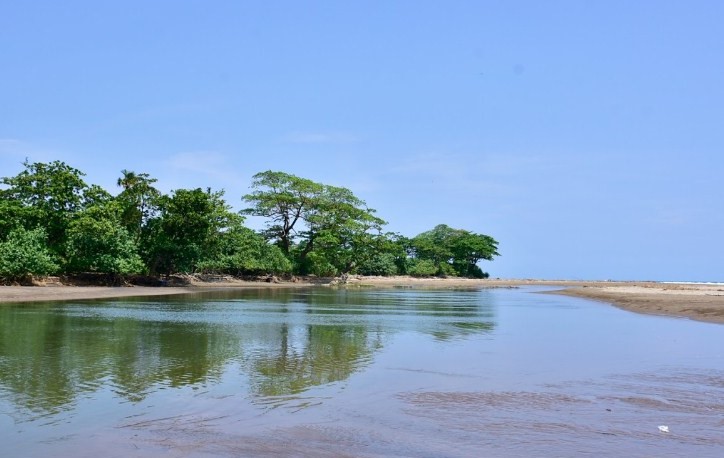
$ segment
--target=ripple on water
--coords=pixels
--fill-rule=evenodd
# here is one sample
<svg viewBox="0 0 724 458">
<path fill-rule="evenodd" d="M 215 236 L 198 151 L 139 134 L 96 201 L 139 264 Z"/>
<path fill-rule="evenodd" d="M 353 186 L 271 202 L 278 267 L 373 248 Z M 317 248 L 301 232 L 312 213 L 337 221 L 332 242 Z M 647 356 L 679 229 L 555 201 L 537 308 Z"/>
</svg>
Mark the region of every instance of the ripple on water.
<svg viewBox="0 0 724 458">
<path fill-rule="evenodd" d="M 415 392 L 401 394 L 406 413 L 433 424 L 442 431 L 473 432 L 482 445 L 511 452 L 518 450 L 549 456 L 574 456 L 573 451 L 595 453 L 599 456 L 674 456 L 721 456 L 724 451 L 724 435 L 721 430 L 724 414 L 724 388 L 720 374 L 700 372 L 667 372 L 613 376 L 603 381 L 572 382 L 548 387 L 548 391 L 492 392 Z M 658 430 L 658 425 L 668 425 L 672 433 L 666 434 Z"/>
</svg>

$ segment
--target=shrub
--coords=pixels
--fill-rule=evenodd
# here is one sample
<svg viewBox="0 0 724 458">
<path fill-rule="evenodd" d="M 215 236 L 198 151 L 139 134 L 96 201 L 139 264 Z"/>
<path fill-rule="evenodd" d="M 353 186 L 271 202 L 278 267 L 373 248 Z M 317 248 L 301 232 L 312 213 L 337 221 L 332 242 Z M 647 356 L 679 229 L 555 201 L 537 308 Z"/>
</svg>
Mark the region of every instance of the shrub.
<svg viewBox="0 0 724 458">
<path fill-rule="evenodd" d="M 0 277 L 9 280 L 22 280 L 34 275 L 47 275 L 57 272 L 59 267 L 55 259 L 46 246 L 47 237 L 43 229 L 26 230 L 21 228 L 11 231 L 5 241 L 0 243 Z"/>
<path fill-rule="evenodd" d="M 408 274 L 412 276 L 418 277 L 429 276 L 434 276 L 438 271 L 438 270 L 433 261 L 424 259 L 423 260 L 415 259 L 411 259 L 407 269 Z"/>
</svg>

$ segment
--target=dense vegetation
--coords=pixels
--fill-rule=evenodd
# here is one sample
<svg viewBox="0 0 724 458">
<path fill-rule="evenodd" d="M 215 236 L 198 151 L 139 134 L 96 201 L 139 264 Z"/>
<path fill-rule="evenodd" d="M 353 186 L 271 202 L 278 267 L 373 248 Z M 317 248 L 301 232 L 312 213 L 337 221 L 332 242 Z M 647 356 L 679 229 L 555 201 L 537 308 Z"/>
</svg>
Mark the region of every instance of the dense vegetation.
<svg viewBox="0 0 724 458">
<path fill-rule="evenodd" d="M 236 214 L 226 202 L 223 191 L 180 189 L 164 195 L 154 187 L 155 180 L 147 174 L 123 170 L 118 182 L 120 193 L 115 196 L 96 185 L 87 185 L 82 172 L 62 162 L 26 163 L 22 172 L 15 176 L 0 178 L 0 280 L 20 281 L 35 276 L 92 272 L 118 276 L 144 274 L 152 276 L 199 272 L 238 275 L 293 274 L 329 276 L 351 273 L 370 275 L 460 276 L 481 278 L 487 276 L 478 265 L 479 260 L 492 260 L 497 254 L 497 243 L 492 237 L 442 225 L 411 238 L 384 231 L 385 221 L 348 189 L 322 184 L 282 172 L 267 171 L 254 175 L 250 193 L 242 197 L 250 207 Z M 266 228 L 258 233 L 244 225 L 245 215 L 266 217 Z"/>
</svg>

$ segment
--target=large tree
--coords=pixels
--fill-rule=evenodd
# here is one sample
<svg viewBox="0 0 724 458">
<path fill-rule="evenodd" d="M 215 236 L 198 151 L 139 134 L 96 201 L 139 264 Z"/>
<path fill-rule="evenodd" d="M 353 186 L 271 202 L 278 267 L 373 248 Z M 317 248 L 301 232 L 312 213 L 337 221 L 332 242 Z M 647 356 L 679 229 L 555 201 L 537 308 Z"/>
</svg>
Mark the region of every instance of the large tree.
<svg viewBox="0 0 724 458">
<path fill-rule="evenodd" d="M 378 236 L 385 221 L 375 216 L 374 210 L 367 207 L 366 203 L 357 197 L 347 188 L 326 185 L 282 172 L 267 171 L 255 175 L 252 185 L 253 192 L 242 198 L 253 206 L 244 211 L 248 214 L 267 218 L 267 227 L 264 232 L 268 239 L 275 241 L 285 254 L 294 259 L 298 273 L 337 274 L 352 271 L 363 256 L 367 256 L 374 237 Z"/>
<path fill-rule="evenodd" d="M 304 240 L 300 245 L 299 256 L 300 265 L 303 269 L 311 255 L 311 273 L 324 273 L 333 274 L 348 273 L 354 271 L 358 265 L 374 255 L 380 242 L 382 227 L 386 222 L 375 216 L 375 210 L 368 208 L 365 202 L 355 196 L 349 189 L 325 185 L 316 205 L 307 215 L 307 230 L 303 232 Z"/>
<path fill-rule="evenodd" d="M 320 197 L 324 190 L 324 186 L 308 179 L 298 177 L 287 173 L 275 171 L 266 171 L 254 175 L 251 187 L 254 191 L 244 196 L 243 200 L 253 205 L 243 213 L 268 218 L 267 228 L 264 233 L 267 238 L 275 240 L 284 253 L 288 255 L 295 235 L 295 228 L 299 222 L 307 219 L 309 214 L 319 206 Z"/>
<path fill-rule="evenodd" d="M 100 188 L 94 187 L 92 193 L 88 194 L 89 188 L 83 179 L 84 173 L 60 161 L 56 161 L 49 163 L 30 163 L 26 160 L 23 164 L 26 169 L 14 177 L 3 177 L 0 182 L 8 187 L 2 191 L 2 199 L 14 201 L 15 211 L 18 204 L 23 208 L 23 226 L 29 229 L 40 227 L 44 229 L 47 235 L 47 243 L 54 252 L 62 254 L 68 226 L 74 217 L 87 203 L 87 199 L 93 199 Z"/>
<path fill-rule="evenodd" d="M 229 208 L 223 198 L 223 191 L 213 192 L 208 188 L 205 190 L 197 189 L 180 189 L 172 192 L 172 195 L 159 198 L 159 214 L 149 220 L 142 244 L 144 257 L 151 273 L 191 272 L 195 270 L 197 263 L 215 251 L 218 240 L 218 234 L 228 226 L 230 215 Z"/>
<path fill-rule="evenodd" d="M 121 171 L 122 175 L 117 181 L 117 185 L 122 188 L 122 191 L 117 197 L 122 209 L 122 221 L 127 230 L 137 239 L 139 239 L 144 225 L 155 214 L 158 209 L 157 205 L 161 194 L 153 185 L 157 180 L 151 177 L 146 173 L 137 173 L 125 169 Z"/>
<path fill-rule="evenodd" d="M 488 235 L 478 234 L 465 230 L 452 228 L 442 223 L 431 230 L 420 234 L 411 240 L 412 253 L 414 258 L 413 263 L 419 263 L 424 269 L 429 269 L 428 265 L 433 265 L 438 275 L 454 275 L 468 277 L 483 277 L 487 275 L 476 264 L 481 260 L 492 260 L 494 256 L 499 256 L 497 249 L 498 242 Z"/>
</svg>

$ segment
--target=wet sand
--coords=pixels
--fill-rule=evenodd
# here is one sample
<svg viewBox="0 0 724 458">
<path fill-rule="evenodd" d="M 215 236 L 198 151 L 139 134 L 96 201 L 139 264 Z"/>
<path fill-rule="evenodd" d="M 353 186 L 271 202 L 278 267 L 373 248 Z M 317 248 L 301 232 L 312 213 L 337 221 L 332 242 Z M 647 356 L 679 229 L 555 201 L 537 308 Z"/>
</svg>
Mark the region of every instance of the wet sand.
<svg viewBox="0 0 724 458">
<path fill-rule="evenodd" d="M 176 287 L 146 287 L 142 286 L 122 287 L 80 286 L 0 286 L 0 302 L 26 302 L 170 295 L 200 292 L 222 288 L 274 288 L 305 287 L 319 285 L 336 285 L 354 287 L 465 288 L 498 288 L 528 286 L 551 286 L 564 288 L 550 293 L 591 299 L 609 303 L 626 310 L 639 313 L 680 317 L 715 323 L 724 323 L 724 284 L 699 284 L 639 282 L 585 281 L 519 279 L 487 279 L 483 280 L 452 278 L 371 277 L 351 276 L 345 280 L 308 278 L 291 281 L 276 281 L 272 282 L 233 280 L 210 282 L 191 280 L 188 286 Z"/>
<path fill-rule="evenodd" d="M 626 310 L 638 313 L 687 318 L 699 321 L 724 324 L 724 285 L 706 285 L 647 283 L 604 285 L 596 284 L 572 287 L 555 293 L 607 302 Z"/>
</svg>

